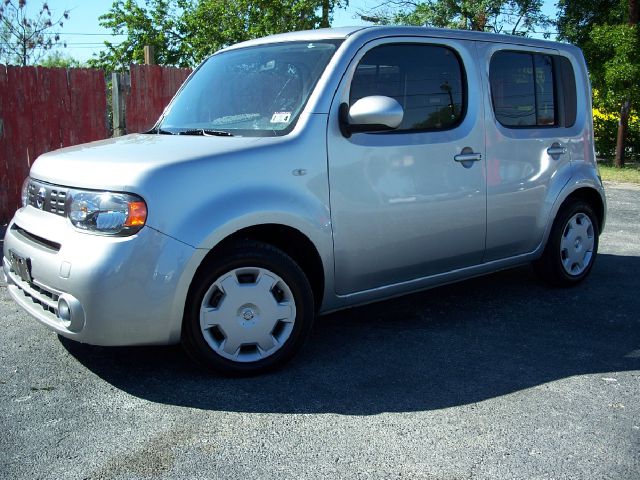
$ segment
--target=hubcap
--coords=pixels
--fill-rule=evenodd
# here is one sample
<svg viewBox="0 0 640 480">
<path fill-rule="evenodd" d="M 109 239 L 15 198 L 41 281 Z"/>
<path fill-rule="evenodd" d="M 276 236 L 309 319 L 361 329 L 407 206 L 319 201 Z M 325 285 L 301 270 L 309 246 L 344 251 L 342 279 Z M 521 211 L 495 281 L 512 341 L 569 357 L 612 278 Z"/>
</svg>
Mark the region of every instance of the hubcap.
<svg viewBox="0 0 640 480">
<path fill-rule="evenodd" d="M 200 324 L 204 339 L 215 352 L 225 358 L 240 362 L 256 361 L 268 357 L 280 349 L 291 335 L 296 317 L 296 305 L 291 290 L 281 277 L 266 269 L 257 267 L 247 267 L 233 270 L 221 276 L 213 283 L 204 296 L 200 310 Z"/>
<path fill-rule="evenodd" d="M 569 219 L 564 229 L 560 244 L 560 252 L 562 265 L 566 273 L 572 276 L 576 276 L 581 274 L 588 268 L 592 261 L 595 242 L 593 225 L 589 217 L 583 213 L 577 213 Z"/>
</svg>

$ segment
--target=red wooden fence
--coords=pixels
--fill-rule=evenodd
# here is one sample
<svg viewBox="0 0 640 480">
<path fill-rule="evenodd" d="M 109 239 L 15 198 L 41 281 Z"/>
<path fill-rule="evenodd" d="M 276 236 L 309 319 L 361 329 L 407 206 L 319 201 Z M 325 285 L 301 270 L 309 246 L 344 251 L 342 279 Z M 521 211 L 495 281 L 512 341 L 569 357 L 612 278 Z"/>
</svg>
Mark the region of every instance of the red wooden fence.
<svg viewBox="0 0 640 480">
<path fill-rule="evenodd" d="M 147 131 L 154 125 L 168 103 L 190 73 L 191 69 L 164 67 L 153 65 L 130 65 L 130 90 L 126 98 L 126 127 L 127 133 L 137 133 Z"/>
<path fill-rule="evenodd" d="M 41 67 L 17 67 L 0 65 L 0 226 L 9 220 L 19 205 L 21 185 L 35 159 L 42 153 L 62 147 L 107 138 L 110 134 L 107 124 L 107 108 L 105 75 L 102 70 L 45 68 Z M 143 65 L 131 65 L 130 70 L 131 87 L 125 95 L 125 120 L 127 133 L 143 132 L 151 128 L 182 83 L 190 73 L 189 69 Z"/>
<path fill-rule="evenodd" d="M 0 65 L 0 225 L 6 223 L 19 205 L 21 185 L 35 159 L 42 153 L 58 148 L 109 137 L 106 110 L 106 86 L 104 73 L 100 70 L 32 67 L 17 67 Z"/>
</svg>

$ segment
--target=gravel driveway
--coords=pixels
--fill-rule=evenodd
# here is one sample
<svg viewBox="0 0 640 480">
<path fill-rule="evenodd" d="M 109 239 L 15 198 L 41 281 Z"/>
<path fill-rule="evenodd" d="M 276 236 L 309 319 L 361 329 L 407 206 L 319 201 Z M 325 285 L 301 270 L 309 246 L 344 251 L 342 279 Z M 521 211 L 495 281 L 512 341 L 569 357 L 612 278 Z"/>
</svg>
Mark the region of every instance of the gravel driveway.
<svg viewBox="0 0 640 480">
<path fill-rule="evenodd" d="M 0 294 L 0 478 L 64 478 L 402 478 L 451 479 L 496 478 L 639 479 L 640 473 L 640 188 L 608 184 L 609 215 L 593 274 L 582 286 L 569 290 L 552 290 L 539 283 L 527 267 L 322 317 L 305 351 L 284 370 L 259 378 L 235 380 L 209 376 L 196 370 L 178 347 L 110 348 L 83 346 L 57 337 L 23 313 L 11 302 L 3 285 Z"/>
</svg>

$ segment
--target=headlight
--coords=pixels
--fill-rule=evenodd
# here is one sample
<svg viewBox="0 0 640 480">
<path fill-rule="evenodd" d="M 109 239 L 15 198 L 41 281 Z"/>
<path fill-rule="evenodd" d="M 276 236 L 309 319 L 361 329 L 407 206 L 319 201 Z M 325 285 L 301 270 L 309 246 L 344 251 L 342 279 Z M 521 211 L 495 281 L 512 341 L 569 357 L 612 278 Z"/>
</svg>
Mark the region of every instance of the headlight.
<svg viewBox="0 0 640 480">
<path fill-rule="evenodd" d="M 146 205 L 143 199 L 133 194 L 105 192 L 97 192 L 74 190 L 68 191 L 67 215 L 71 222 L 77 229 L 111 235 L 129 235 L 137 232 L 143 227 L 146 221 L 147 213 Z"/>
<path fill-rule="evenodd" d="M 28 203 L 28 194 L 30 179 L 30 177 L 27 177 L 24 181 L 22 186 L 21 195 L 22 207 L 26 207 Z"/>
</svg>

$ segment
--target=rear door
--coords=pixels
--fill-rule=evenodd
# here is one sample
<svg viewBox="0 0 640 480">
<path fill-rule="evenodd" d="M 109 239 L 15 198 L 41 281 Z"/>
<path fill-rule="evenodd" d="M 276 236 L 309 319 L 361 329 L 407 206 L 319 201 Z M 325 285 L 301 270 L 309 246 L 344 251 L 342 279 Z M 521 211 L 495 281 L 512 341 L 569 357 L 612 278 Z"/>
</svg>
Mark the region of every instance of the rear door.
<svg viewBox="0 0 640 480">
<path fill-rule="evenodd" d="M 479 61 L 483 68 L 484 83 L 490 87 L 486 92 L 486 98 L 487 210 L 487 247 L 485 262 L 533 252 L 542 240 L 548 220 L 549 202 L 553 203 L 558 192 L 571 177 L 571 149 L 576 146 L 580 131 L 576 126 L 576 86 L 571 62 L 553 49 L 539 49 L 487 43 L 478 43 Z"/>
<path fill-rule="evenodd" d="M 484 140 L 481 79 L 475 65 L 474 42 L 410 37 L 380 40 L 366 45 L 354 59 L 340 86 L 331 110 L 328 141 L 328 156 L 337 294 L 346 294 L 408 281 L 481 263 L 484 251 L 486 228 L 486 192 L 484 172 Z M 352 104 L 359 99 L 370 95 L 382 95 L 394 98 L 404 107 L 404 121 L 395 131 L 380 133 L 354 133 L 349 139 L 341 135 L 338 126 L 338 110 L 341 103 Z"/>
</svg>

